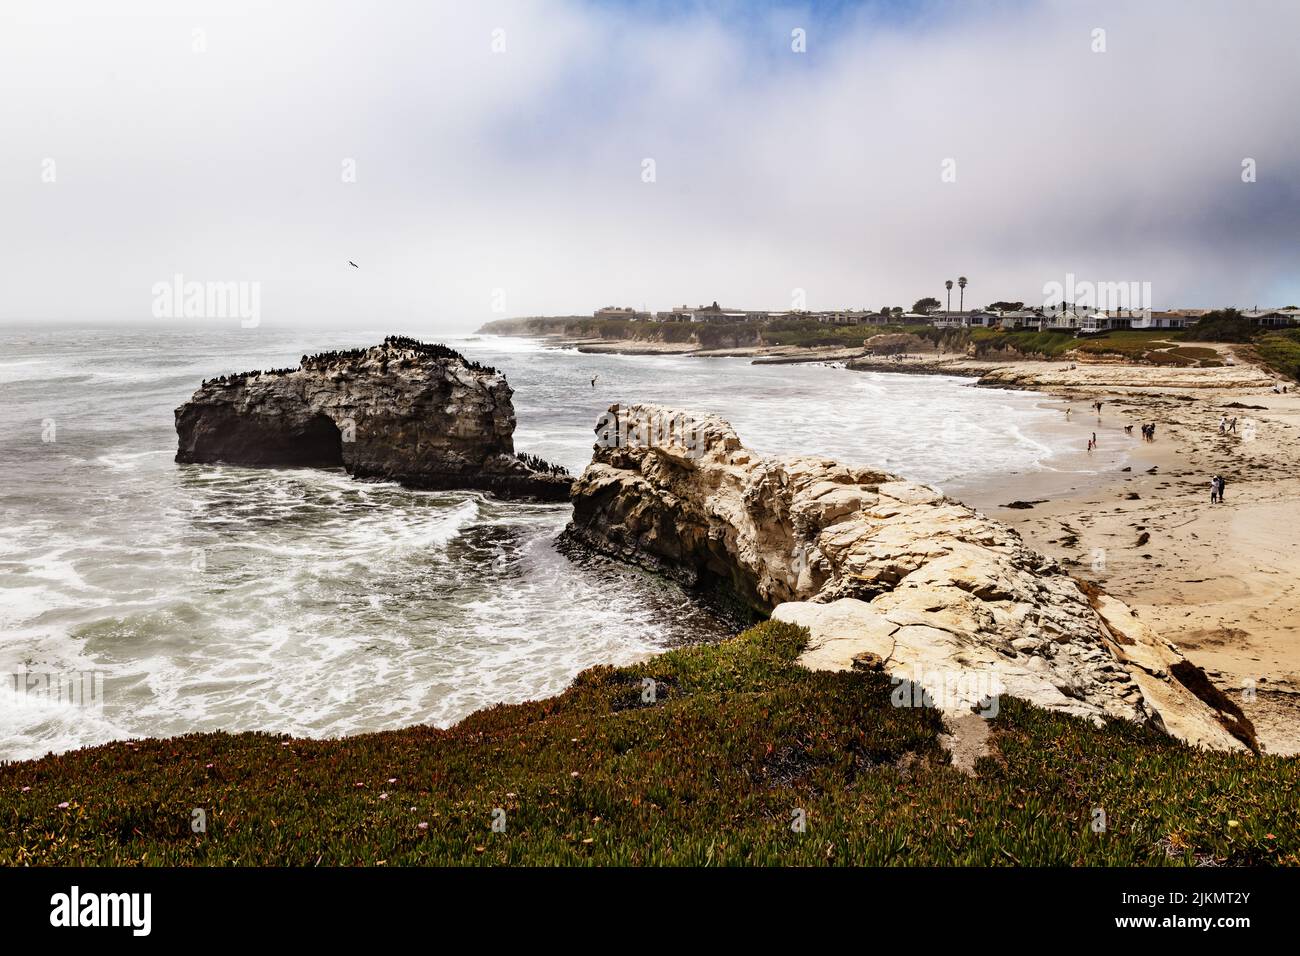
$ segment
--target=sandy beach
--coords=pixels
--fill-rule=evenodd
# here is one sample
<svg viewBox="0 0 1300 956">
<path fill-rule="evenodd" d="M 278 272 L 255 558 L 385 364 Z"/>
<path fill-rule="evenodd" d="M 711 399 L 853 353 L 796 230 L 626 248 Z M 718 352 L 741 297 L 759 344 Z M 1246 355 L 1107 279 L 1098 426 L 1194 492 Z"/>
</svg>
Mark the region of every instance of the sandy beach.
<svg viewBox="0 0 1300 956">
<path fill-rule="evenodd" d="M 1097 461 L 1096 475 L 1077 475 L 1063 487 L 1058 475 L 1026 475 L 997 487 L 961 491 L 967 501 L 1016 528 L 1032 546 L 1065 563 L 1076 576 L 1096 582 L 1131 605 L 1158 632 L 1178 646 L 1244 708 L 1268 753 L 1300 753 L 1300 576 L 1300 398 L 1259 387 L 1221 387 L 1236 378 L 1262 374 L 1252 368 L 1168 370 L 1139 366 L 1106 366 L 1106 379 L 1146 383 L 1126 386 L 1095 385 L 1096 366 L 1079 366 L 1072 372 L 1065 363 L 1023 363 L 1052 365 L 1049 378 L 1026 381 L 1049 395 L 1084 456 Z M 1217 474 L 1226 480 L 1225 503 L 1210 504 L 1210 477 Z M 1154 442 L 1141 438 L 1142 423 L 1156 424 Z M 1220 434 L 1219 420 L 1237 418 L 1236 429 Z M 1099 444 L 1095 452 L 1083 450 L 1094 431 Z M 1194 375 L 1200 387 L 1186 387 L 1187 375 Z M 1100 414 L 1091 408 L 1094 401 L 1103 401 Z"/>
<path fill-rule="evenodd" d="M 1300 485 L 1300 396 L 1273 392 L 1277 376 L 1238 357 L 1229 346 L 1217 346 L 1226 364 L 1217 368 L 1156 367 L 1109 360 L 1052 361 L 972 358 L 962 354 L 930 352 L 894 357 L 867 357 L 861 349 L 776 347 L 704 350 L 690 344 L 547 338 L 548 343 L 585 352 L 747 357 L 759 364 L 842 362 L 867 371 L 965 376 L 984 386 L 1037 390 L 1060 415 L 1062 436 L 1079 451 L 1060 457 L 1057 469 L 944 489 L 950 494 L 1016 528 L 1032 546 L 1064 563 L 1077 577 L 1096 582 L 1136 609 L 1140 616 L 1208 672 L 1253 721 L 1267 752 L 1300 754 Z M 1225 504 L 1210 504 L 1209 481 L 1216 473 L 1226 480 Z M 1219 432 L 1220 417 L 1237 418 L 1236 431 Z M 1141 438 L 1143 423 L 1156 424 L 1155 441 Z M 1086 449 L 1093 432 L 1099 441 L 1094 452 Z M 1091 407 L 1096 400 L 1103 403 L 1100 416 Z"/>
</svg>

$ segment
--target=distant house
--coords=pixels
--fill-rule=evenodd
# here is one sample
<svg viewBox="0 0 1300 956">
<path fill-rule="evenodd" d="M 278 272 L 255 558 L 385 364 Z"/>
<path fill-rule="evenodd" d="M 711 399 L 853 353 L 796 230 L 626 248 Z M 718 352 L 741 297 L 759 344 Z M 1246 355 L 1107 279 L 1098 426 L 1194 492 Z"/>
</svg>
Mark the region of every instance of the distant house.
<svg viewBox="0 0 1300 956">
<path fill-rule="evenodd" d="M 708 306 L 701 306 L 690 310 L 690 321 L 697 323 L 740 323 L 748 321 L 749 314 L 745 310 L 721 308 L 716 301 Z M 755 315 L 761 313 L 751 313 Z"/>
<path fill-rule="evenodd" d="M 682 306 L 667 311 L 663 311 L 656 313 L 657 320 L 661 322 L 688 322 L 692 321 L 692 312 L 687 306 Z"/>
<path fill-rule="evenodd" d="M 1271 310 L 1258 310 L 1246 311 L 1241 314 L 1253 325 L 1265 328 L 1282 328 L 1292 326 L 1300 315 L 1300 310 L 1286 309 L 1275 309 Z"/>
<path fill-rule="evenodd" d="M 1086 329 L 1090 334 L 1102 330 L 1105 325 L 1104 320 L 1110 318 L 1104 313 L 1094 312 L 1081 307 L 1077 308 L 1050 308 L 1046 310 L 1039 323 L 1039 330 L 1079 332 Z"/>
<path fill-rule="evenodd" d="M 833 325 L 851 325 L 872 324 L 869 320 L 873 314 L 863 310 L 845 310 L 829 312 L 817 313 L 817 321 Z"/>
<path fill-rule="evenodd" d="M 690 310 L 690 321 L 694 323 L 719 322 L 724 320 L 725 313 L 715 301 L 711 306 L 700 306 Z"/>
<path fill-rule="evenodd" d="M 638 311 L 630 307 L 622 307 L 608 306 L 594 311 L 593 315 L 596 320 L 604 320 L 649 321 L 652 317 L 651 313 L 643 311 Z"/>
<path fill-rule="evenodd" d="M 1119 314 L 1112 315 L 1103 311 L 1095 311 L 1083 316 L 1078 327 L 1078 334 L 1095 334 L 1108 331 L 1130 329 L 1135 318 L 1131 315 L 1126 316 Z"/>
<path fill-rule="evenodd" d="M 969 310 L 967 311 L 937 311 L 926 316 L 934 327 L 941 328 L 990 327 L 996 323 L 997 315 L 983 310 Z"/>
<path fill-rule="evenodd" d="M 1041 313 L 1028 309 L 998 312 L 992 325 L 1006 330 L 1029 329 L 1036 329 L 1042 317 Z"/>
<path fill-rule="evenodd" d="M 1136 330 L 1159 329 L 1179 330 L 1184 329 L 1195 323 L 1200 316 L 1199 313 L 1194 315 L 1180 309 L 1179 311 L 1151 311 L 1144 315 L 1137 315 L 1132 318 L 1131 328 Z"/>
</svg>

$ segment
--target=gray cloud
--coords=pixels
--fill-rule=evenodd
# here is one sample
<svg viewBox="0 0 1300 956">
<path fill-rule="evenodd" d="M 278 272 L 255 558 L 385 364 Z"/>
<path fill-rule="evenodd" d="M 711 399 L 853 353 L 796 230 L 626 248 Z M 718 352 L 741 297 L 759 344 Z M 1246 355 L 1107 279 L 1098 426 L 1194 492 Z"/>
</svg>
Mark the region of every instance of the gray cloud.
<svg viewBox="0 0 1300 956">
<path fill-rule="evenodd" d="M 972 278 L 968 302 L 1039 298 L 1042 285 L 1072 272 L 1085 280 L 1151 282 L 1156 305 L 1279 304 L 1300 299 L 1295 263 L 1300 205 L 1300 126 L 1293 121 L 1300 83 L 1289 44 L 1300 29 L 1300 7 L 1291 3 L 1148 2 L 937 5 L 907 21 L 776 12 L 747 23 L 707 10 L 666 16 L 579 3 L 421 4 L 127 2 L 108 17 L 97 3 L 8 2 L 0 18 L 0 256 L 6 265 L 0 320 L 150 320 L 151 287 L 171 278 L 260 281 L 266 324 L 337 324 L 451 330 L 492 318 L 493 290 L 502 290 L 508 314 L 567 313 L 616 302 L 654 307 L 713 299 L 744 306 L 781 306 L 801 287 L 812 306 L 907 304 L 962 273 Z M 790 28 L 808 29 L 808 53 L 787 53 Z M 1244 157 L 1258 161 L 1258 182 L 1240 181 Z M 1106 53 L 1091 52 L 1093 29 L 1106 29 Z M 956 160 L 956 182 L 941 182 L 941 162 Z M 356 183 L 342 183 L 342 162 L 356 160 Z M 656 161 L 656 182 L 642 182 L 643 159 Z M 505 53 L 491 52 L 493 29 L 504 29 Z M 56 182 L 41 182 L 44 160 L 55 160 Z"/>
</svg>

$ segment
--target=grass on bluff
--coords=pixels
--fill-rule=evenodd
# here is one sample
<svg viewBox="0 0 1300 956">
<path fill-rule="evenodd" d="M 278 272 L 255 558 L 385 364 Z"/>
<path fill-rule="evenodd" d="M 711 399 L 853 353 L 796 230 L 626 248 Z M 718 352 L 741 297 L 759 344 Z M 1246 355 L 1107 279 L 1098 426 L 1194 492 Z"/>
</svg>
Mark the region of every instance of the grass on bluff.
<svg viewBox="0 0 1300 956">
<path fill-rule="evenodd" d="M 256 734 L 207 734 L 115 744 L 0 767 L 0 864 L 30 864 L 971 864 L 1299 863 L 1300 762 L 1294 759 L 1199 752 L 1135 725 L 1117 721 L 1102 728 L 1006 699 L 993 725 L 996 755 L 982 760 L 975 780 L 947 766 L 937 711 L 892 706 L 889 679 L 877 673 L 813 673 L 794 663 L 807 638 L 804 630 L 767 621 L 722 644 L 675 650 L 632 667 L 589 669 L 556 698 L 483 710 L 447 730 L 424 727 L 320 742 Z M 207 834 L 190 832 L 195 808 L 206 811 Z M 1095 809 L 1106 812 L 1106 831 L 1092 832 Z M 494 808 L 504 810 L 505 832 L 493 832 Z M 792 829 L 797 809 L 805 813 L 806 831 Z M 644 699 L 647 677 L 656 681 L 653 701 Z"/>
<path fill-rule="evenodd" d="M 1293 379 L 1300 379 L 1300 328 L 1266 332 L 1254 341 L 1254 347 L 1263 361 L 1271 368 Z"/>
</svg>

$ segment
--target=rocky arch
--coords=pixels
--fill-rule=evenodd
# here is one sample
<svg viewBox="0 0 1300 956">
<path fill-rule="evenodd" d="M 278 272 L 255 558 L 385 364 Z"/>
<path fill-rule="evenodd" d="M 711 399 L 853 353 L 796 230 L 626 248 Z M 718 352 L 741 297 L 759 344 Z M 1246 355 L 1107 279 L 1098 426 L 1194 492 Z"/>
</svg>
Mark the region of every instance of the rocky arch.
<svg viewBox="0 0 1300 956">
<path fill-rule="evenodd" d="M 206 410 L 190 405 L 178 411 L 178 426 L 188 438 L 188 444 L 183 444 L 178 460 L 200 463 L 226 463 L 256 466 L 306 467 L 342 467 L 343 463 L 341 430 L 328 415 L 301 410 L 296 414 L 249 414 L 228 405 Z"/>
<path fill-rule="evenodd" d="M 286 435 L 283 447 L 284 460 L 277 464 L 317 467 L 341 467 L 343 463 L 341 430 L 327 414 L 317 414 L 304 422 L 301 429 Z"/>
</svg>

